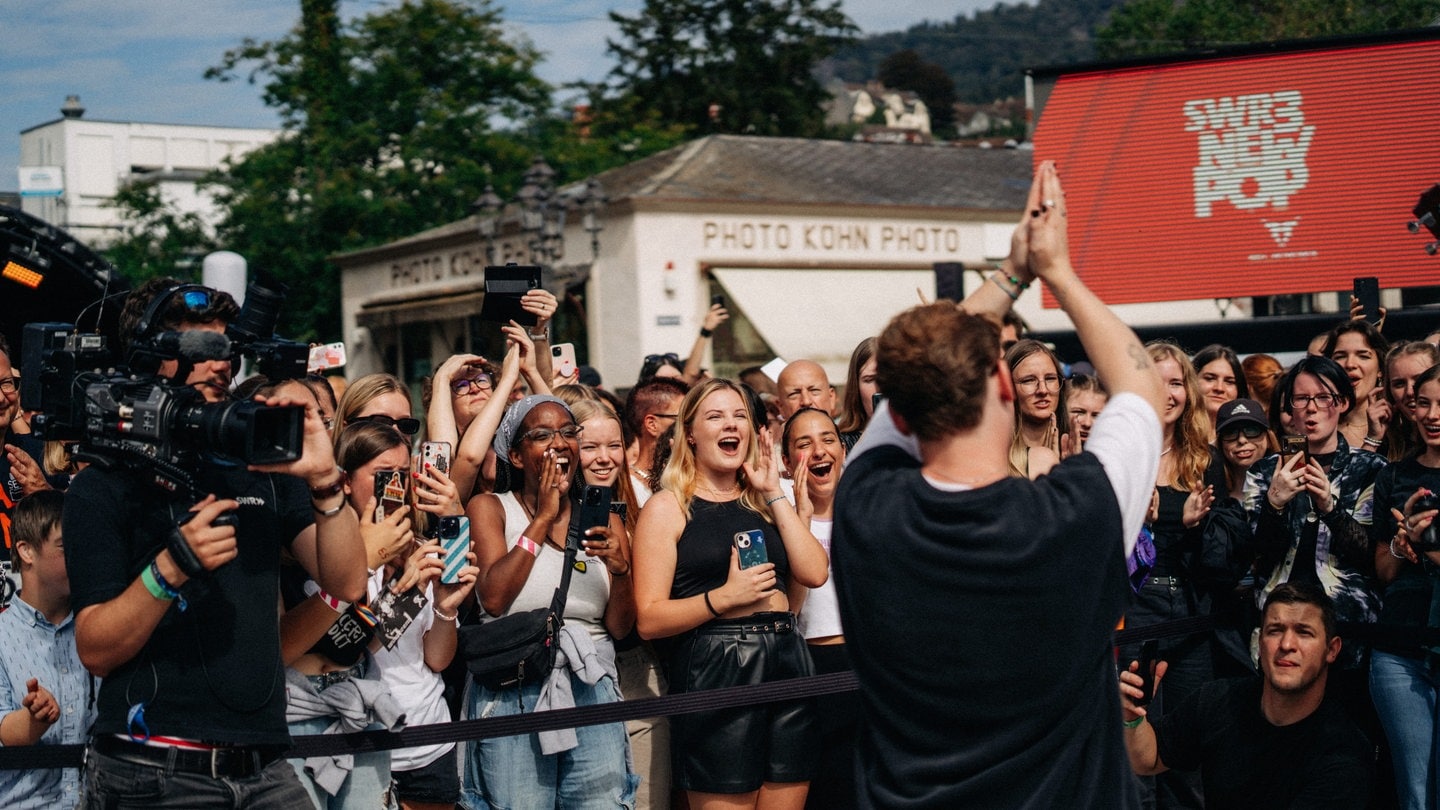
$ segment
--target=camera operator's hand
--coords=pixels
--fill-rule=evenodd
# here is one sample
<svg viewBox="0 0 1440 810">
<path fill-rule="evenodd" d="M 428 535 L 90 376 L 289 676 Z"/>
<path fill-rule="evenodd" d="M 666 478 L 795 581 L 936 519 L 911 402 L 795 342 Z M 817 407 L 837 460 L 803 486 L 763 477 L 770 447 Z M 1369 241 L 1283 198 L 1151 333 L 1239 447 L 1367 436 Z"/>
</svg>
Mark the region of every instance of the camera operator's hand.
<svg viewBox="0 0 1440 810">
<path fill-rule="evenodd" d="M 250 465 L 248 469 L 255 472 L 287 474 L 304 479 L 312 489 L 332 484 L 336 476 L 336 467 L 331 434 L 326 428 L 314 398 L 297 398 L 290 395 L 279 395 L 268 397 L 256 397 L 255 401 L 271 407 L 302 406 L 305 411 L 302 441 L 302 455 L 296 461 L 265 465 Z"/>
<path fill-rule="evenodd" d="M 235 525 L 215 525 L 215 521 L 221 516 L 239 507 L 239 503 L 232 499 L 218 499 L 212 492 L 190 509 L 192 516 L 177 528 L 194 557 L 206 571 L 213 571 L 234 559 L 238 553 Z M 167 549 L 161 552 L 157 559 L 167 582 L 177 587 L 189 579 Z M 170 570 L 165 570 L 164 562 L 168 562 Z"/>
<path fill-rule="evenodd" d="M 38 491 L 52 489 L 39 466 L 31 456 L 26 452 L 13 445 L 5 444 L 4 449 L 6 457 L 9 462 L 12 475 L 19 484 L 23 495 L 27 496 Z"/>
</svg>

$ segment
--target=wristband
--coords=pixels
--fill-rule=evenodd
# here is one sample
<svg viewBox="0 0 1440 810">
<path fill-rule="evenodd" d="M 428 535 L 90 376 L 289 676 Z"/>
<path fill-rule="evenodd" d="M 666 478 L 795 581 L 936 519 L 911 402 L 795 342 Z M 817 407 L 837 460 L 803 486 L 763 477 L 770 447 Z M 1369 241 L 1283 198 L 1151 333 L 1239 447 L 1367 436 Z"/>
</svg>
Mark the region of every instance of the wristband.
<svg viewBox="0 0 1440 810">
<path fill-rule="evenodd" d="M 537 341 L 548 341 L 548 332 L 542 332 L 538 334 L 530 333 L 527 332 L 527 334 L 532 340 Z"/>
<path fill-rule="evenodd" d="M 346 499 L 342 498 L 335 507 L 328 509 L 323 509 L 317 501 L 312 498 L 312 508 L 316 514 L 326 518 L 333 517 L 341 512 L 345 507 L 347 503 Z"/>
<path fill-rule="evenodd" d="M 1124 721 L 1123 724 L 1125 728 L 1130 729 L 1138 728 L 1145 720 L 1145 716 L 1141 715 L 1130 721 Z"/>
<path fill-rule="evenodd" d="M 343 492 L 343 483 L 346 477 L 341 469 L 337 467 L 335 471 L 338 477 L 334 483 L 310 489 L 312 501 L 323 501 Z"/>
<path fill-rule="evenodd" d="M 539 546 L 533 540 L 522 534 L 516 542 L 516 546 L 531 554 L 533 556 L 538 556 Z"/>
<path fill-rule="evenodd" d="M 710 338 L 713 334 L 713 330 L 702 327 L 699 333 L 702 338 Z"/>
<path fill-rule="evenodd" d="M 703 595 L 704 604 L 712 615 L 716 618 L 720 618 L 721 614 L 713 605 L 710 598 L 710 592 L 706 590 Z"/>
<path fill-rule="evenodd" d="M 148 567 L 142 571 L 141 578 L 147 589 L 155 598 L 161 600 L 178 601 L 179 608 L 183 613 L 189 605 L 177 589 L 170 585 L 158 568 L 156 560 L 152 560 Z"/>
<path fill-rule="evenodd" d="M 992 282 L 1014 302 L 1018 302 L 1019 294 L 1006 287 L 1000 280 L 998 271 L 987 278 Z"/>
<path fill-rule="evenodd" d="M 781 494 L 765 501 L 765 506 L 769 507 L 773 504 L 778 501 L 785 500 L 785 496 Z"/>
<path fill-rule="evenodd" d="M 321 600 L 337 613 L 344 613 L 351 607 L 351 603 L 338 599 L 322 589 L 317 592 Z"/>
<path fill-rule="evenodd" d="M 1367 435 L 1362 441 L 1362 444 L 1367 447 L 1380 448 L 1382 443 L 1381 440 L 1372 438 Z"/>
<path fill-rule="evenodd" d="M 432 604 L 431 608 L 434 615 L 444 621 L 453 622 L 458 618 L 458 611 L 454 614 L 446 615 L 436 606 Z"/>
</svg>

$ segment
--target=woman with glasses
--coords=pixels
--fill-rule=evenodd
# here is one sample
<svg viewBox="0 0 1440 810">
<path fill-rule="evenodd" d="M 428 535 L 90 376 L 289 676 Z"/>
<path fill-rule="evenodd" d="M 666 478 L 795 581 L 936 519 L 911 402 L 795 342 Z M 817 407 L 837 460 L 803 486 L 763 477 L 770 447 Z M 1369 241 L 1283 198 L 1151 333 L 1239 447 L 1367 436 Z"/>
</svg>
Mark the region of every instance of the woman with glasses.
<svg viewBox="0 0 1440 810">
<path fill-rule="evenodd" d="M 1279 449 L 1279 445 L 1269 427 L 1267 414 L 1258 401 L 1246 398 L 1232 400 L 1222 405 L 1216 415 L 1217 444 L 1224 459 L 1226 490 L 1230 497 L 1238 501 L 1243 497 L 1246 475 L 1251 467 L 1263 458 Z"/>
<path fill-rule="evenodd" d="M 1005 354 L 1015 391 L 1015 432 L 1009 454 L 1012 474 L 1033 479 L 1045 473 L 1060 460 L 1060 438 L 1068 428 L 1065 418 L 1065 405 L 1062 385 L 1063 371 L 1058 357 L 1044 343 L 1031 339 L 1023 339 L 1014 344 Z"/>
<path fill-rule="evenodd" d="M 636 531 L 637 621 L 642 637 L 666 640 L 667 677 L 673 694 L 812 675 L 812 662 L 791 610 L 793 592 L 822 585 L 827 580 L 828 556 L 783 492 L 768 430 L 758 434 L 746 391 L 728 380 L 711 379 L 690 390 L 681 403 L 673 434 L 672 453 L 661 477 L 662 487 L 647 502 Z M 799 809 L 804 804 L 817 753 L 811 705 L 807 700 L 672 716 L 672 779 L 676 787 L 687 791 L 691 810 L 750 807 Z"/>
<path fill-rule="evenodd" d="M 1290 431 L 1305 436 L 1306 451 L 1273 456 L 1256 463 L 1248 473 L 1243 502 L 1254 530 L 1257 575 L 1266 582 L 1256 595 L 1257 608 L 1277 585 L 1287 582 L 1317 584 L 1334 600 L 1338 620 L 1374 622 L 1380 605 L 1368 577 L 1374 562 L 1366 532 L 1373 521 L 1373 484 L 1386 459 L 1376 453 L 1359 451 L 1341 434 L 1340 425 L 1354 407 L 1354 389 L 1347 371 L 1328 357 L 1307 356 L 1298 361 L 1277 384 L 1280 394 L 1276 406 L 1290 413 Z M 1352 694 L 1364 688 L 1363 680 L 1358 682 L 1359 646 L 1347 642 L 1341 660 L 1345 669 L 1332 668 L 1330 679 L 1346 681 Z"/>
<path fill-rule="evenodd" d="M 377 373 L 364 376 L 349 384 L 339 403 L 333 432 L 338 446 L 339 436 L 349 424 L 360 421 L 373 422 L 394 428 L 411 442 L 419 431 L 420 423 L 413 416 L 409 391 L 400 379 L 390 374 Z"/>
<path fill-rule="evenodd" d="M 495 455 L 514 472 L 496 478 L 514 485 L 502 493 L 477 495 L 467 504 L 480 574 L 476 590 L 487 620 L 549 606 L 561 580 L 572 501 L 569 494 L 577 475 L 581 430 L 564 401 L 549 395 L 532 395 L 515 404 L 506 414 L 494 438 Z M 589 529 L 571 575 L 555 667 L 546 677 L 498 690 L 476 683 L 469 683 L 464 712 L 467 718 L 506 716 L 547 709 L 605 704 L 620 700 L 613 638 L 624 638 L 635 624 L 628 538 L 619 516 L 611 514 L 608 526 Z M 613 808 L 632 805 L 638 780 L 631 772 L 625 725 L 619 722 L 537 734 L 489 738 L 465 745 L 462 803 L 468 808 Z"/>
</svg>

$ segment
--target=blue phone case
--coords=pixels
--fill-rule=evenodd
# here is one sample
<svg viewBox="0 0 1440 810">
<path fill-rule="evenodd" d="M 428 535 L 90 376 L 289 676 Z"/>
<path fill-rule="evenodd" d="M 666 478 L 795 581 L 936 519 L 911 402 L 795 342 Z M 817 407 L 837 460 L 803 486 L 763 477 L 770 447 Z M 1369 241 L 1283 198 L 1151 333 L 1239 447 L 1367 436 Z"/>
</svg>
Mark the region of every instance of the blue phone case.
<svg viewBox="0 0 1440 810">
<path fill-rule="evenodd" d="M 764 533 L 760 530 L 750 530 L 734 534 L 733 542 L 739 553 L 739 564 L 742 569 L 753 567 L 768 562 L 768 556 L 766 550 Z"/>
<path fill-rule="evenodd" d="M 454 537 L 441 537 L 444 567 L 439 581 L 444 584 L 455 584 L 458 580 L 460 570 L 468 563 L 467 554 L 470 549 L 470 529 L 468 517 L 459 516 L 457 521 L 458 527 Z"/>
</svg>

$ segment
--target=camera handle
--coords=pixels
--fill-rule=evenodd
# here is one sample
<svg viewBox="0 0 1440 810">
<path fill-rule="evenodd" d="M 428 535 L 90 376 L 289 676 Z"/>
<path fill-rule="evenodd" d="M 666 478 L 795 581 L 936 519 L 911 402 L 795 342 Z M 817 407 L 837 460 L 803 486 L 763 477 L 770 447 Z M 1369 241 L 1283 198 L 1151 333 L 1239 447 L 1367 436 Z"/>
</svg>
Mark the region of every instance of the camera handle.
<svg viewBox="0 0 1440 810">
<path fill-rule="evenodd" d="M 198 512 L 188 512 L 179 519 L 167 539 L 167 546 L 173 560 L 188 578 L 197 578 L 210 573 L 204 567 L 185 538 L 180 528 L 189 522 Z M 238 526 L 238 516 L 231 512 L 227 512 L 216 517 L 212 522 L 212 526 Z"/>
</svg>

